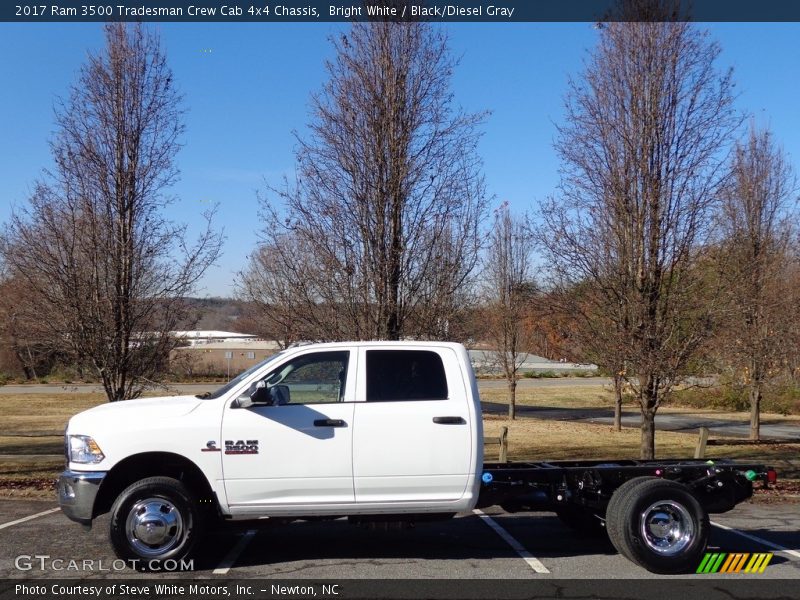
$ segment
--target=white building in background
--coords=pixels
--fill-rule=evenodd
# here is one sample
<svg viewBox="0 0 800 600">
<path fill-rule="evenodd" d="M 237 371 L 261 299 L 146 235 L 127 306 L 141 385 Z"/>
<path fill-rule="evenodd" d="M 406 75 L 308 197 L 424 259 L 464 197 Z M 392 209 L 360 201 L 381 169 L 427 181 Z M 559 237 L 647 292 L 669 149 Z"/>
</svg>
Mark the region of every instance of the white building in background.
<svg viewBox="0 0 800 600">
<path fill-rule="evenodd" d="M 555 361 L 537 355 L 520 353 L 520 371 L 537 373 L 550 372 L 565 374 L 580 372 L 594 372 L 598 370 L 598 365 L 568 362 L 565 360 Z M 475 371 L 480 374 L 497 373 L 498 369 L 496 353 L 491 350 L 470 350 L 469 355 Z"/>
<path fill-rule="evenodd" d="M 271 340 L 265 340 L 255 335 L 221 331 L 173 331 L 173 335 L 185 344 L 173 350 L 170 356 L 171 366 L 175 374 L 194 376 L 200 375 L 232 377 L 279 351 L 279 344 Z"/>
<path fill-rule="evenodd" d="M 216 343 L 234 342 L 241 343 L 259 340 L 256 335 L 222 331 L 210 330 L 194 330 L 190 331 L 172 331 L 172 335 L 186 342 L 191 346 L 203 345 L 207 344 Z"/>
</svg>

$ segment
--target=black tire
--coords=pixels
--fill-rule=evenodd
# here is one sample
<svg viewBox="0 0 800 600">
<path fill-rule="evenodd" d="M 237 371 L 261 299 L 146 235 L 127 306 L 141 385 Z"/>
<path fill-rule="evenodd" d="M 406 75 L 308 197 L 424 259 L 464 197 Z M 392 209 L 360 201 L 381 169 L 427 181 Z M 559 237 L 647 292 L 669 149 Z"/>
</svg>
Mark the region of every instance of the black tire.
<svg viewBox="0 0 800 600">
<path fill-rule="evenodd" d="M 610 539 L 619 552 L 635 563 L 654 573 L 673 574 L 694 571 L 706 547 L 710 529 L 708 515 L 690 490 L 683 485 L 672 481 L 648 478 L 634 483 L 624 491 L 613 507 L 609 504 L 607 519 Z"/>
<path fill-rule="evenodd" d="M 136 569 L 149 570 L 160 567 L 161 562 L 168 559 L 178 561 L 189 557 L 197 545 L 202 528 L 201 512 L 193 495 L 184 484 L 175 479 L 167 477 L 152 477 L 137 481 L 124 490 L 111 507 L 110 540 L 115 552 L 119 558 L 136 561 Z"/>
<path fill-rule="evenodd" d="M 590 510 L 572 506 L 564 506 L 557 510 L 556 514 L 563 524 L 581 534 L 590 536 L 599 537 L 606 535 L 606 531 L 602 520 L 593 514 Z"/>
<path fill-rule="evenodd" d="M 624 544 L 622 540 L 622 532 L 621 525 L 624 520 L 623 518 L 628 496 L 632 490 L 639 486 L 642 482 L 659 480 L 653 476 L 643 476 L 631 479 L 625 482 L 616 489 L 610 500 L 606 510 L 606 531 L 610 540 L 618 552 L 630 560 L 634 561 L 633 557 L 628 555 Z"/>
</svg>

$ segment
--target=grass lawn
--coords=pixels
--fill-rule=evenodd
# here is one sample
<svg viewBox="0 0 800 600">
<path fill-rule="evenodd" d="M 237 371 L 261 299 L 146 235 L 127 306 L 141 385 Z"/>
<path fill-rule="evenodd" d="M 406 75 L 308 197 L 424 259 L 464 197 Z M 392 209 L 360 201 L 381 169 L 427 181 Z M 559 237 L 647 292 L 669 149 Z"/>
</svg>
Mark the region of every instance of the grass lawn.
<svg viewBox="0 0 800 600">
<path fill-rule="evenodd" d="M 503 425 L 509 428 L 508 440 L 510 460 L 562 460 L 582 458 L 601 459 L 630 459 L 639 457 L 640 431 L 634 428 L 624 428 L 618 433 L 609 425 L 524 418 L 512 421 L 497 415 L 484 415 L 485 436 L 498 436 Z M 708 459 L 727 457 L 744 460 L 773 461 L 800 455 L 800 444 L 790 444 L 754 446 L 707 446 L 706 453 Z M 692 458 L 698 434 L 665 431 L 656 431 L 656 457 L 661 458 Z M 487 446 L 487 460 L 496 460 L 497 446 Z"/>
<path fill-rule="evenodd" d="M 613 406 L 613 391 L 611 386 L 594 385 L 592 386 L 558 386 L 517 389 L 516 400 L 518 406 L 561 408 L 606 408 L 611 410 Z M 710 409 L 671 406 L 667 404 L 659 408 L 659 413 L 670 413 L 713 414 L 715 418 L 749 422 L 749 413 Z M 482 401 L 508 405 L 506 389 L 482 389 L 480 393 Z M 762 412 L 762 422 L 795 422 L 800 424 L 800 415 L 786 415 Z M 622 404 L 625 411 L 638 411 L 638 404 L 629 398 Z"/>
<path fill-rule="evenodd" d="M 502 426 L 509 426 L 509 459 L 514 460 L 561 460 L 577 458 L 618 459 L 639 457 L 640 433 L 639 428 L 624 428 L 618 433 L 610 425 L 534 419 L 527 418 L 511 421 L 500 415 L 484 415 L 485 436 L 497 436 Z M 606 408 L 610 410 L 613 405 L 613 393 L 610 386 L 556 386 L 517 390 L 517 406 L 562 408 Z M 792 444 L 745 446 L 714 445 L 706 447 L 706 454 L 710 459 L 723 457 L 780 464 L 787 458 L 800 458 L 800 443 Z M 656 456 L 660 458 L 685 458 L 693 456 L 697 437 L 695 432 L 656 431 Z M 749 414 L 703 409 L 665 406 L 659 409 L 659 413 L 678 413 L 709 414 L 717 418 L 748 422 Z M 482 401 L 507 404 L 507 395 L 504 389 L 481 390 Z M 762 422 L 794 422 L 800 424 L 800 416 L 762 413 Z M 800 479 L 799 470 L 783 467 L 781 475 Z M 638 412 L 638 405 L 634 402 L 626 402 L 623 407 L 626 412 Z M 487 455 L 490 460 L 496 458 L 497 446 L 487 446 Z"/>
<path fill-rule="evenodd" d="M 77 413 L 107 401 L 105 394 L 97 393 L 75 393 L 73 394 L 34 394 L 6 395 L 0 396 L 0 432 L 63 431 L 70 417 Z"/>
<path fill-rule="evenodd" d="M 22 437 L 2 434 L 62 432 L 71 416 L 90 407 L 106 402 L 105 394 L 92 393 L 86 394 L 27 394 L 16 396 L 0 396 L 0 454 L 50 454 L 63 455 L 63 437 Z M 58 473 L 64 468 L 64 458 L 28 458 L 0 459 L 0 495 L 12 496 L 54 498 L 53 482 Z"/>
<path fill-rule="evenodd" d="M 611 407 L 613 403 L 613 390 L 602 385 L 592 386 L 560 386 L 546 386 L 534 388 L 517 388 L 516 399 L 517 405 L 541 407 L 586 408 Z M 480 389 L 481 400 L 485 402 L 495 402 L 507 405 L 507 390 L 502 388 Z"/>
</svg>

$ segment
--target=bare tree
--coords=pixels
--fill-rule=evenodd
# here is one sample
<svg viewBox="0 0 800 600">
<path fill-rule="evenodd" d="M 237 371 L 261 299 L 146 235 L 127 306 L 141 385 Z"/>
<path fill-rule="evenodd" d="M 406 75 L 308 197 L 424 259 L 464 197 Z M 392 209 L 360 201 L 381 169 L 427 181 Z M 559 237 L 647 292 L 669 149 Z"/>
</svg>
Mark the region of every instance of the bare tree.
<svg viewBox="0 0 800 600">
<path fill-rule="evenodd" d="M 720 272 L 730 309 L 723 335 L 725 352 L 742 377 L 748 392 L 750 408 L 750 438 L 756 440 L 760 438 L 760 408 L 765 386 L 781 369 L 796 307 L 790 285 L 794 258 L 791 251 L 791 242 L 794 232 L 790 209 L 796 200 L 797 186 L 789 162 L 769 131 L 751 127 L 747 139 L 737 145 L 732 164 L 732 179 L 720 208 L 719 220 L 723 237 L 723 248 Z"/>
<path fill-rule="evenodd" d="M 185 314 L 183 299 L 219 254 L 222 238 L 211 230 L 209 213 L 206 229 L 192 246 L 186 242 L 186 227 L 164 220 L 159 211 L 171 201 L 164 193 L 178 176 L 174 161 L 182 131 L 181 101 L 157 37 L 140 25 L 106 24 L 106 49 L 90 56 L 70 94 L 56 109 L 57 132 L 51 146 L 55 167 L 37 187 L 27 207 L 13 213 L 2 251 L 14 276 L 24 280 L 32 295 L 28 300 L 39 312 L 53 342 L 70 351 L 75 361 L 96 371 L 110 401 L 137 397 L 145 386 L 164 371 L 170 351 L 177 343 L 169 333 Z"/>
<path fill-rule="evenodd" d="M 692 261 L 704 237 L 711 210 L 724 181 L 726 150 L 741 118 L 734 112 L 731 73 L 720 73 L 714 68 L 721 49 L 691 23 L 668 22 L 674 2 L 661 2 L 665 22 L 621 22 L 602 25 L 599 43 L 580 80 L 571 82 L 566 102 L 566 124 L 560 127 L 557 148 L 564 166 L 559 197 L 544 205 L 544 241 L 556 289 L 573 290 L 571 307 L 589 334 L 614 339 L 609 346 L 621 376 L 631 388 L 642 412 L 641 457 L 653 458 L 655 450 L 654 415 L 679 378 L 689 359 L 708 334 L 710 301 Z M 622 4 L 625 10 L 636 11 L 637 2 Z"/>
<path fill-rule="evenodd" d="M 787 380 L 795 386 L 800 385 L 800 319 L 796 318 L 795 311 L 786 318 L 784 329 L 786 338 L 780 342 L 786 345 L 784 357 Z M 788 291 L 787 298 L 793 307 L 800 305 L 800 249 L 797 244 L 799 240 L 795 239 L 791 245 L 791 260 L 786 271 L 786 287 Z"/>
<path fill-rule="evenodd" d="M 18 277 L 0 278 L 0 372 L 22 373 L 26 379 L 31 380 L 47 374 L 58 359 L 63 357 L 63 351 L 56 345 L 52 344 L 48 334 L 46 321 L 37 306 L 31 302 L 32 293 L 25 281 Z"/>
<path fill-rule="evenodd" d="M 482 114 L 466 114 L 454 109 L 449 85 L 456 63 L 449 55 L 445 34 L 428 23 L 355 23 L 347 34 L 332 40 L 337 57 L 327 65 L 329 79 L 320 93 L 312 97 L 313 118 L 307 138 L 298 136 L 296 179 L 271 193 L 285 205 L 281 211 L 269 200 L 262 203 L 267 226 L 263 232 L 263 244 L 239 280 L 243 298 L 264 307 L 263 316 L 291 338 L 324 339 L 398 339 L 403 336 L 446 337 L 477 264 L 481 238 L 479 229 L 486 210 L 481 164 L 476 151 Z"/>
<path fill-rule="evenodd" d="M 526 219 L 514 218 L 508 205 L 504 203 L 496 212 L 494 225 L 489 236 L 489 243 L 484 271 L 484 292 L 486 339 L 492 346 L 491 356 L 507 381 L 508 389 L 509 418 L 514 420 L 516 411 L 516 391 L 520 368 L 526 359 L 531 346 L 533 329 L 526 321 L 535 289 L 532 271 L 532 256 L 533 236 Z"/>
</svg>

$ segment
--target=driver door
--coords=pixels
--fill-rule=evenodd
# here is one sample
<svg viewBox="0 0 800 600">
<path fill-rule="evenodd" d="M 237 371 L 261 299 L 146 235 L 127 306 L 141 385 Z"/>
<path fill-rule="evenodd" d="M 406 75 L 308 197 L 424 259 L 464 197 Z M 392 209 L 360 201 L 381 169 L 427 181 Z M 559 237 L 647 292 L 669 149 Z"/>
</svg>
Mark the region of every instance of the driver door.
<svg viewBox="0 0 800 600">
<path fill-rule="evenodd" d="M 273 368 L 263 379 L 265 387 L 251 396 L 256 400 L 267 400 L 245 408 L 237 408 L 235 401 L 226 407 L 222 427 L 224 444 L 223 455 L 223 472 L 228 503 L 231 508 L 290 505 L 306 505 L 354 502 L 352 463 L 352 429 L 354 406 L 351 399 L 355 384 L 355 357 L 347 350 L 307 352 L 293 357 Z"/>
</svg>

